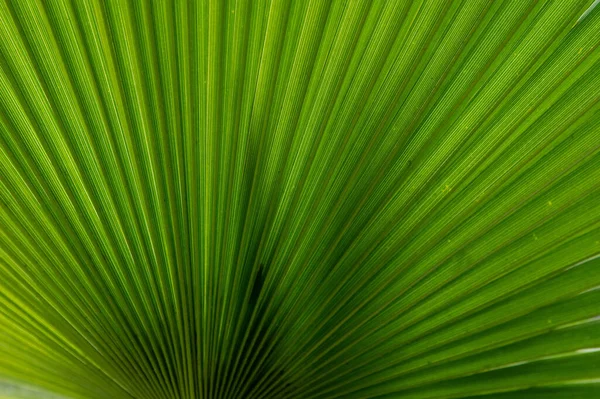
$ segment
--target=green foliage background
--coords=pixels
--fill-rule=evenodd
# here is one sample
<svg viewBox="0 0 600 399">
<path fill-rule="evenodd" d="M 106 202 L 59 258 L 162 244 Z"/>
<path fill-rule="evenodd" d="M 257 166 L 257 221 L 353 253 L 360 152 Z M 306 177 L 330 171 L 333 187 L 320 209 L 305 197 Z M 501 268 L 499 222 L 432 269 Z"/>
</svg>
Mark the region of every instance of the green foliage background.
<svg viewBox="0 0 600 399">
<path fill-rule="evenodd" d="M 170 0 L 0 0 L 0 380 L 0 396 L 40 395 L 32 386 L 66 397 L 91 399 L 238 398 L 574 399 L 600 397 L 600 351 L 600 321 L 600 214 L 600 8 L 586 13 L 591 0 Z"/>
</svg>

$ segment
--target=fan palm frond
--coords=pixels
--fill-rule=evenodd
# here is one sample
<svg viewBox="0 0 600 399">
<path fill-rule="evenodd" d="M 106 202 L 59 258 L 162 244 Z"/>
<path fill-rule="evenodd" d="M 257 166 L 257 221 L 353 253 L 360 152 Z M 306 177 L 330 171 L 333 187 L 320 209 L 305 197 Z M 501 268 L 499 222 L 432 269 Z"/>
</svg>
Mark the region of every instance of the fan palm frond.
<svg viewBox="0 0 600 399">
<path fill-rule="evenodd" d="M 590 8 L 590 0 L 549 1 L 499 0 L 189 0 L 0 0 L 0 379 L 0 394 L 94 399 L 233 398 L 588 399 L 600 397 L 600 241 L 600 8 Z"/>
</svg>

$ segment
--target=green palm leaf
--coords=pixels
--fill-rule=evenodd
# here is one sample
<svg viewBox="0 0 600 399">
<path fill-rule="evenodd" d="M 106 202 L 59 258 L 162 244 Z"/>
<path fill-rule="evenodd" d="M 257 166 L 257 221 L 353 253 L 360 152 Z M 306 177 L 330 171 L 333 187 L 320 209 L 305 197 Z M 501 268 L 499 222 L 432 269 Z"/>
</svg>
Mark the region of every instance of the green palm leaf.
<svg viewBox="0 0 600 399">
<path fill-rule="evenodd" d="M 456 0 L 388 1 L 256 0 L 157 1 L 141 0 L 0 0 L 0 397 L 97 398 L 414 398 L 542 399 L 600 398 L 600 257 L 600 9 L 590 7 L 591 1 Z"/>
</svg>

